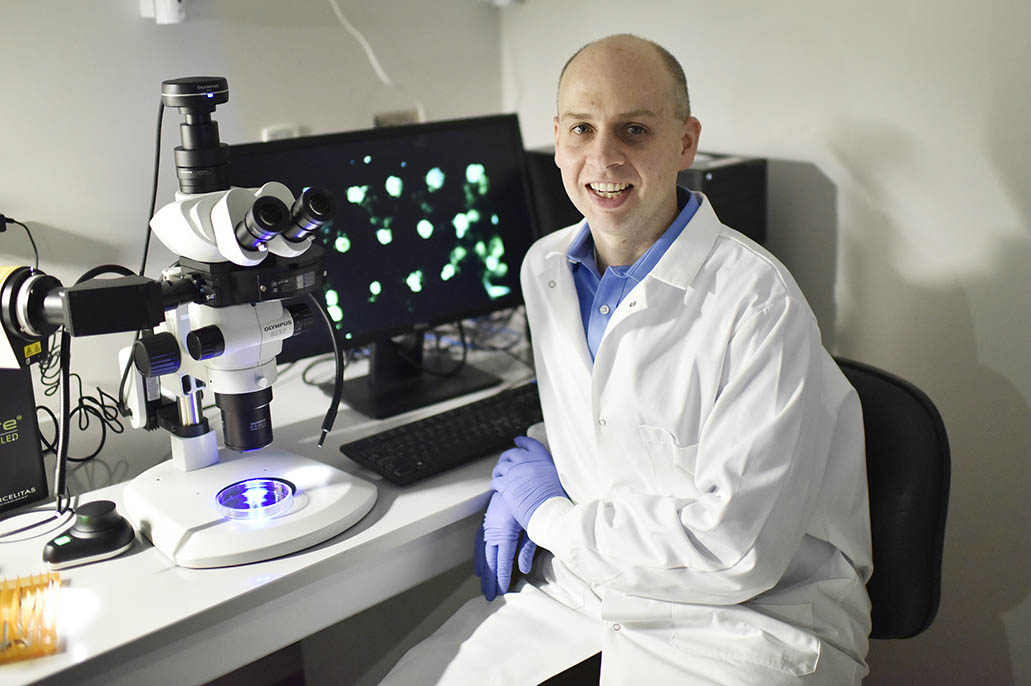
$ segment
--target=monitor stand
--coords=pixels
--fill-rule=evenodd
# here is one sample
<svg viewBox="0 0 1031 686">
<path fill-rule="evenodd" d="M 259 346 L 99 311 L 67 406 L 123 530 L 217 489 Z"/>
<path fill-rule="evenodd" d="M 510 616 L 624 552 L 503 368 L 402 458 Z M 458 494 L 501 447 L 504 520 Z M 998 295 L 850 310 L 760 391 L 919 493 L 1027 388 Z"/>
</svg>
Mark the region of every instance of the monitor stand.
<svg viewBox="0 0 1031 686">
<path fill-rule="evenodd" d="M 343 385 L 342 400 L 351 408 L 367 416 L 381 419 L 487 388 L 500 383 L 500 378 L 468 364 L 461 364 L 455 359 L 423 359 L 423 333 L 405 335 L 401 340 L 381 339 L 372 344 L 368 375 L 345 381 Z"/>
</svg>

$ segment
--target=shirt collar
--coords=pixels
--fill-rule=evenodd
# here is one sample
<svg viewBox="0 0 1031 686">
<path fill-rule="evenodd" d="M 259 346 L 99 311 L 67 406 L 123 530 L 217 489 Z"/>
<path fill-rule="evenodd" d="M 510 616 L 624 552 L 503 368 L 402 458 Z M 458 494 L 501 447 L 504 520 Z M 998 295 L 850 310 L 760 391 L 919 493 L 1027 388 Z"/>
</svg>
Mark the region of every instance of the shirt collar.
<svg viewBox="0 0 1031 686">
<path fill-rule="evenodd" d="M 609 267 L 619 276 L 631 278 L 635 281 L 640 281 L 651 271 L 692 218 L 700 204 L 695 194 L 685 188 L 678 186 L 676 191 L 679 213 L 672 223 L 648 249 L 631 265 Z M 566 256 L 571 265 L 587 267 L 597 278 L 601 278 L 594 255 L 594 243 L 588 222 L 584 221 L 569 247 Z"/>
</svg>

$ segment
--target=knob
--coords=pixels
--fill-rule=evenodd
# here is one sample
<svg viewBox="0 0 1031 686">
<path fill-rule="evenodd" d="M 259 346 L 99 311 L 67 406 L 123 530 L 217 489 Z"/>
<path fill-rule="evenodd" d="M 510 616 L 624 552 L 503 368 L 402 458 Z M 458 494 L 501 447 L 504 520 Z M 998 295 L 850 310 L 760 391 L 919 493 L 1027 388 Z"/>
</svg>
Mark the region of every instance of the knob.
<svg viewBox="0 0 1031 686">
<path fill-rule="evenodd" d="M 124 519 L 116 511 L 115 505 L 112 501 L 102 500 L 86 503 L 75 509 L 76 520 L 72 527 L 79 533 L 95 533 L 119 526 Z"/>
<path fill-rule="evenodd" d="M 293 321 L 293 334 L 294 336 L 312 327 L 314 323 L 314 314 L 309 306 L 301 303 L 286 306 L 286 309 L 291 316 Z"/>
<path fill-rule="evenodd" d="M 193 359 L 199 361 L 219 356 L 225 352 L 225 341 L 221 331 L 215 324 L 191 331 L 186 338 L 186 344 L 187 350 Z"/>
<path fill-rule="evenodd" d="M 140 373 L 146 377 L 154 377 L 175 372 L 179 369 L 181 359 L 178 341 L 173 334 L 166 332 L 140 338 L 133 346 L 133 360 Z"/>
</svg>

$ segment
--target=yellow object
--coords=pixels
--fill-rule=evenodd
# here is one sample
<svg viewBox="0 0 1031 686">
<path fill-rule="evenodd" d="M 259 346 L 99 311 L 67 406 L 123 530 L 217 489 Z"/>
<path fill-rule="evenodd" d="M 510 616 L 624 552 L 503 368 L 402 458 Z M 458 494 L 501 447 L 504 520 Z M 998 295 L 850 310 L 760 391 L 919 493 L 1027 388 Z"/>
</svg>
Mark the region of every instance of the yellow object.
<svg viewBox="0 0 1031 686">
<path fill-rule="evenodd" d="M 52 654 L 57 651 L 56 611 L 57 591 L 60 586 L 60 575 L 56 573 L 44 574 L 3 580 L 0 584 L 0 664 Z"/>
</svg>

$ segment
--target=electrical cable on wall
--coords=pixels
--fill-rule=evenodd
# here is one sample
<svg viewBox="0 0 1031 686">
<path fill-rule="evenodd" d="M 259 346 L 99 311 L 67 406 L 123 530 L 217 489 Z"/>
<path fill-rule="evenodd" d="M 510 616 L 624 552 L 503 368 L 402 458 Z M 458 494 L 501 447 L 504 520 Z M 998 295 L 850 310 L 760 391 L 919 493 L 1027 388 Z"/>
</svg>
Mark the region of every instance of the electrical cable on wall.
<svg viewBox="0 0 1031 686">
<path fill-rule="evenodd" d="M 365 38 L 347 19 L 342 12 L 336 0 L 328 0 L 337 18 L 341 24 L 361 45 L 374 71 L 383 84 L 400 92 L 413 100 L 417 111 L 419 122 L 426 122 L 425 108 L 420 99 L 389 77 L 383 69 L 375 55 L 370 44 Z"/>
</svg>

